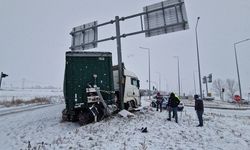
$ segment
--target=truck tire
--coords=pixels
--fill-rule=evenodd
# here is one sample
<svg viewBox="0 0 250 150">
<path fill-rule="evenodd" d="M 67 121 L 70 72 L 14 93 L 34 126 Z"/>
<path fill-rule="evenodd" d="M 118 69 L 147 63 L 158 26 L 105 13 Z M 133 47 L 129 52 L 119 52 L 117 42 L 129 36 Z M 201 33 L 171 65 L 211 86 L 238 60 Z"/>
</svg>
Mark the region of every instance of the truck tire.
<svg viewBox="0 0 250 150">
<path fill-rule="evenodd" d="M 136 104 L 134 100 L 129 101 L 131 102 L 131 104 L 132 108 L 136 108 Z"/>
<path fill-rule="evenodd" d="M 70 121 L 75 122 L 77 121 L 77 117 L 74 115 L 70 115 L 69 118 Z"/>
<path fill-rule="evenodd" d="M 62 114 L 62 120 L 65 121 L 69 121 L 69 115 L 67 109 L 65 109 L 67 108 L 63 109 Z"/>
<path fill-rule="evenodd" d="M 78 116 L 79 122 L 79 123 L 81 126 L 89 123 L 89 119 L 90 120 L 88 112 L 82 112 L 80 113 L 79 114 L 79 118 Z"/>
<path fill-rule="evenodd" d="M 102 120 L 104 117 L 104 113 L 105 111 L 103 106 L 100 102 L 100 104 L 98 104 L 94 107 L 96 107 L 98 111 L 97 120 L 98 121 Z"/>
<path fill-rule="evenodd" d="M 132 101 L 128 101 L 126 104 L 128 105 L 126 105 L 127 107 L 127 109 L 125 109 L 129 111 L 133 110 L 133 103 L 131 102 L 134 100 L 130 100 Z M 125 108 L 126 108 L 126 107 L 125 107 Z"/>
<path fill-rule="evenodd" d="M 78 116 L 79 122 L 80 125 L 84 125 L 90 123 L 94 121 L 94 117 L 90 110 L 89 109 L 85 109 L 81 111 Z"/>
</svg>

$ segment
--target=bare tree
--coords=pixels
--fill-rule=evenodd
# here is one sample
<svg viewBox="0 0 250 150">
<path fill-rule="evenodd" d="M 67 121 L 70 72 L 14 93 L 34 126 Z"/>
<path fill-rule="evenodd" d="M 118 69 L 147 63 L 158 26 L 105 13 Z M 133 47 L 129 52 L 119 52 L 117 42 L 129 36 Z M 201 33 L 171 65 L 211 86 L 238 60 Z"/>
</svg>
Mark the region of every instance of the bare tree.
<svg viewBox="0 0 250 150">
<path fill-rule="evenodd" d="M 212 89 L 215 93 L 215 95 L 220 97 L 221 101 L 223 99 L 222 90 L 223 86 L 224 88 L 224 84 L 223 80 L 219 79 L 217 79 L 213 81 L 212 85 Z"/>
<path fill-rule="evenodd" d="M 236 92 L 237 90 L 238 92 L 238 87 L 236 81 L 232 79 L 227 79 L 226 82 L 227 92 L 227 96 L 231 98 L 233 101 L 234 95 Z"/>
</svg>

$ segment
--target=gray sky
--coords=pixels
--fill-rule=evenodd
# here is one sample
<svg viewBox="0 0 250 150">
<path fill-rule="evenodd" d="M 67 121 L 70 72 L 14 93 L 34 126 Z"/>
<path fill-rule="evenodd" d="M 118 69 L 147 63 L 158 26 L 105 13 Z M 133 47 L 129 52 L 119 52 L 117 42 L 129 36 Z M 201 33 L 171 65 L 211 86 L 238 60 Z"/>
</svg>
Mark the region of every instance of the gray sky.
<svg viewBox="0 0 250 150">
<path fill-rule="evenodd" d="M 73 27 L 97 20 L 99 24 L 115 18 L 115 16 L 126 16 L 141 12 L 144 6 L 159 2 L 161 0 L 55 0 L 42 0 L 38 1 L 30 0 L 0 0 L 0 70 L 9 74 L 8 78 L 4 79 L 6 85 L 21 86 L 22 81 L 25 77 L 26 84 L 33 84 L 50 85 L 62 87 L 64 72 L 65 52 L 68 51 L 71 44 L 71 37 L 69 33 Z M 250 0 L 211 0 L 207 1 L 195 0 L 185 0 L 188 20 L 189 22 L 189 30 L 166 34 L 149 38 L 145 38 L 144 34 L 136 35 L 122 39 L 122 50 L 123 60 L 127 68 L 135 72 L 140 77 L 142 88 L 147 88 L 148 68 L 147 51 L 138 48 L 141 46 L 151 48 L 151 71 L 152 81 L 158 82 L 160 72 L 161 77 L 161 89 L 177 91 L 178 86 L 177 81 L 177 60 L 172 56 L 179 56 L 180 62 L 180 69 L 183 92 L 189 93 L 194 91 L 193 72 L 195 72 L 198 92 L 198 75 L 195 39 L 195 27 L 197 15 L 201 17 L 198 28 L 201 69 L 202 76 L 212 73 L 214 79 L 220 78 L 225 79 L 229 78 L 237 80 L 236 68 L 234 54 L 233 43 L 250 37 Z M 250 70 L 248 65 L 250 64 L 250 41 L 237 45 L 240 73 L 243 93 L 250 92 Z M 117 64 L 116 40 L 98 44 L 98 48 L 92 50 L 109 51 L 113 53 L 113 64 Z M 140 28 L 138 20 L 133 20 L 126 23 L 121 23 L 121 33 L 133 31 Z M 115 28 L 112 24 L 110 27 L 105 28 L 99 32 L 99 37 L 112 36 L 115 32 Z"/>
</svg>

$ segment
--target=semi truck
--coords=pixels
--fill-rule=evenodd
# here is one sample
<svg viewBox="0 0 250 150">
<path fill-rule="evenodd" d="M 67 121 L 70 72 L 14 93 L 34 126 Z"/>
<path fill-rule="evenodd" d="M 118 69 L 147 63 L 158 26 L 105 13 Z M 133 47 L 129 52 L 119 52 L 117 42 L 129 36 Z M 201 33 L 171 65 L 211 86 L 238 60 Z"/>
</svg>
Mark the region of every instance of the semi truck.
<svg viewBox="0 0 250 150">
<path fill-rule="evenodd" d="M 113 66 L 112 61 L 112 53 L 108 52 L 100 52 L 78 51 L 67 51 L 66 54 L 66 58 L 64 78 L 64 86 L 63 90 L 65 101 L 65 108 L 62 112 L 62 119 L 65 121 L 78 121 L 82 125 L 92 122 L 102 120 L 106 116 L 118 111 L 121 109 L 119 105 L 120 101 L 119 94 L 120 93 L 119 89 L 118 66 Z M 130 110 L 136 108 L 141 105 L 140 92 L 139 93 L 140 83 L 138 77 L 132 72 L 125 69 L 123 64 L 122 71 L 123 80 L 122 82 L 123 90 L 124 108 Z"/>
</svg>

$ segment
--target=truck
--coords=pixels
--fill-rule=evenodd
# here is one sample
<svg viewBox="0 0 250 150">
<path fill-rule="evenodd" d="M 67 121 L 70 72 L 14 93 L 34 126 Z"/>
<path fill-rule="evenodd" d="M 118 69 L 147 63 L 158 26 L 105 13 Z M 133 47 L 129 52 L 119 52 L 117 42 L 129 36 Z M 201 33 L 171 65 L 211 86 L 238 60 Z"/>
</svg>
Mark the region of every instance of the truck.
<svg viewBox="0 0 250 150">
<path fill-rule="evenodd" d="M 65 101 L 65 108 L 62 112 L 62 119 L 65 121 L 78 121 L 82 125 L 92 122 L 99 121 L 105 117 L 120 110 L 119 86 L 118 70 L 118 66 L 113 66 L 112 61 L 112 53 L 108 52 L 100 52 L 78 51 L 75 50 L 66 52 L 66 57 L 64 79 L 64 83 L 63 90 Z M 124 65 L 122 65 L 122 70 L 123 82 L 122 80 L 123 92 L 124 106 L 126 110 L 131 110 L 140 106 L 141 104 L 140 94 L 139 90 L 140 86 L 140 82 L 137 76 L 132 72 L 125 69 Z"/>
</svg>

